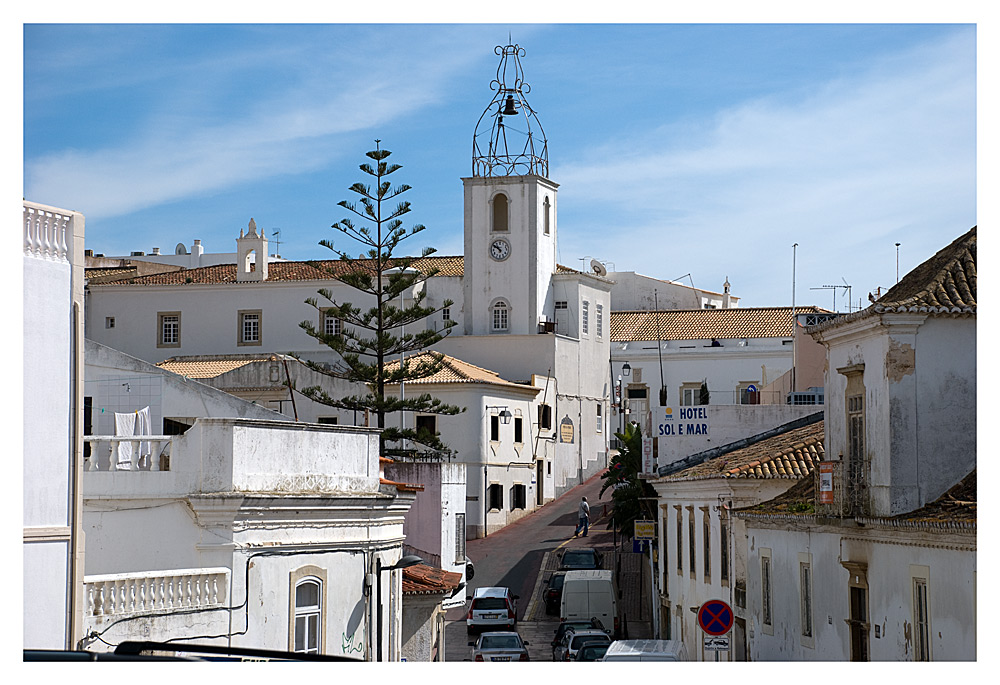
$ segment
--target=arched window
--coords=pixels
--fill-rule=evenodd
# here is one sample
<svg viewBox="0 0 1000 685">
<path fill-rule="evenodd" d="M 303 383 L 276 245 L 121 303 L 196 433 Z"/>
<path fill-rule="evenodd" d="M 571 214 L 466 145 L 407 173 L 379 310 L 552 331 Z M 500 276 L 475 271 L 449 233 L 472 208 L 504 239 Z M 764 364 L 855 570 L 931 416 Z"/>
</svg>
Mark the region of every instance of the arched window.
<svg viewBox="0 0 1000 685">
<path fill-rule="evenodd" d="M 495 232 L 505 232 L 509 231 L 509 223 L 508 219 L 509 209 L 509 203 L 507 198 L 503 193 L 499 193 L 492 199 L 492 230 Z"/>
<path fill-rule="evenodd" d="M 319 653 L 322 642 L 321 636 L 322 624 L 322 584 L 320 580 L 311 576 L 298 582 L 295 586 L 294 615 L 294 652 Z"/>
<path fill-rule="evenodd" d="M 545 236 L 550 234 L 550 227 L 551 207 L 549 197 L 545 196 L 543 203 L 543 228 Z"/>
<path fill-rule="evenodd" d="M 492 331 L 507 331 L 509 327 L 509 307 L 505 301 L 499 301 L 492 306 Z"/>
</svg>

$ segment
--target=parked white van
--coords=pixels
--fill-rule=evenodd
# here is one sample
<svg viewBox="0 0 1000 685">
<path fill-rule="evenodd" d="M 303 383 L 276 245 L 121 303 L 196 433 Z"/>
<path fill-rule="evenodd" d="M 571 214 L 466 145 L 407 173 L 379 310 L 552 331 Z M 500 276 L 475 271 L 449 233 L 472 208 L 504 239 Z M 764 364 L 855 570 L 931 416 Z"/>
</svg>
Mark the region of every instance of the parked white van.
<svg viewBox="0 0 1000 685">
<path fill-rule="evenodd" d="M 619 640 L 612 643 L 601 661 L 688 661 L 688 657 L 684 643 L 679 640 L 662 640 L 639 639 L 635 640 Z"/>
<path fill-rule="evenodd" d="M 619 635 L 619 621 L 617 607 L 618 592 L 613 577 L 613 572 L 609 570 L 580 570 L 565 572 L 560 605 L 560 619 L 566 621 L 588 620 L 595 618 L 600 622 L 606 631 L 615 635 Z"/>
</svg>

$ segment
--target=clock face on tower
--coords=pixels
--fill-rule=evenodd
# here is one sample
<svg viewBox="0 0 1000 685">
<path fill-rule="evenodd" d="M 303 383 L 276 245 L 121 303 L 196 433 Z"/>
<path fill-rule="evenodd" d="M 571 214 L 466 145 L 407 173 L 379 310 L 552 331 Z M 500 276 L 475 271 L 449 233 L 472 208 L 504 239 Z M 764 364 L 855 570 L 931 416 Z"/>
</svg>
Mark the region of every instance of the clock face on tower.
<svg viewBox="0 0 1000 685">
<path fill-rule="evenodd" d="M 510 255 L 510 245 L 505 239 L 495 239 L 490 246 L 490 256 L 497 261 L 505 260 Z"/>
</svg>

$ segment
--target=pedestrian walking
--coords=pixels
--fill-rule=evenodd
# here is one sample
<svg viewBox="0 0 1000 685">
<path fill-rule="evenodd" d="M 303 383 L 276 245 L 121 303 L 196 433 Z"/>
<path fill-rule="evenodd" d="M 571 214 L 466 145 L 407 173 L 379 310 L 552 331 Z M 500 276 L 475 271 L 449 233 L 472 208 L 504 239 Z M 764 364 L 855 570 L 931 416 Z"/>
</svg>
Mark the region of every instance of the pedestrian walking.
<svg viewBox="0 0 1000 685">
<path fill-rule="evenodd" d="M 589 526 L 589 514 L 590 508 L 586 496 L 583 496 L 579 506 L 579 521 L 575 532 L 574 537 L 580 536 L 581 530 L 583 531 L 582 536 L 584 537 L 588 536 Z"/>
</svg>

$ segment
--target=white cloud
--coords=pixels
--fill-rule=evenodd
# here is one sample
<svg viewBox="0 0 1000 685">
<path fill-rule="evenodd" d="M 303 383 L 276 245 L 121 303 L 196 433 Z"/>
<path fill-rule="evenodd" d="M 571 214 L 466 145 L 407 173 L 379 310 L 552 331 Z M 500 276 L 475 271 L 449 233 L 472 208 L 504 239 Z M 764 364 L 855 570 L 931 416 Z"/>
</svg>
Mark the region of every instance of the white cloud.
<svg viewBox="0 0 1000 685">
<path fill-rule="evenodd" d="M 823 84 L 807 97 L 777 94 L 720 111 L 713 121 L 667 125 L 636 140 L 617 141 L 567 161 L 552 173 L 561 182 L 561 241 L 563 254 L 582 248 L 615 262 L 616 268 L 669 277 L 689 271 L 710 281 L 698 287 L 719 288 L 726 274 L 751 305 L 770 305 L 790 291 L 791 244 L 799 241 L 799 268 L 809 277 L 797 291 L 845 274 L 859 289 L 872 287 L 894 275 L 893 242 L 899 240 L 911 247 L 912 267 L 969 228 L 975 220 L 975 49 L 964 36 L 925 46 L 872 64 L 864 73 Z M 611 202 L 621 210 L 621 233 L 609 235 L 606 225 L 588 225 L 588 209 Z M 637 149 L 643 153 L 624 157 L 619 151 Z M 777 286 L 765 275 L 778 269 Z M 955 226 L 955 216 L 968 223 Z"/>
</svg>

